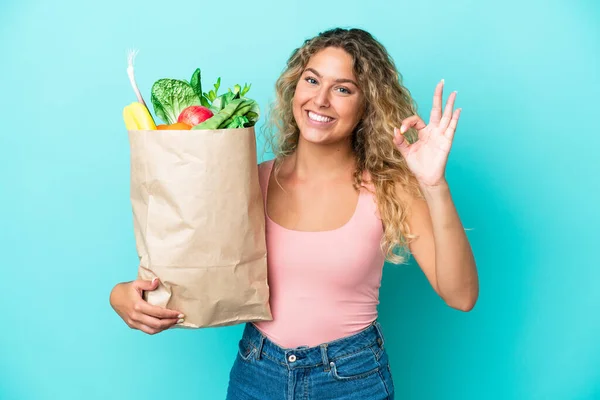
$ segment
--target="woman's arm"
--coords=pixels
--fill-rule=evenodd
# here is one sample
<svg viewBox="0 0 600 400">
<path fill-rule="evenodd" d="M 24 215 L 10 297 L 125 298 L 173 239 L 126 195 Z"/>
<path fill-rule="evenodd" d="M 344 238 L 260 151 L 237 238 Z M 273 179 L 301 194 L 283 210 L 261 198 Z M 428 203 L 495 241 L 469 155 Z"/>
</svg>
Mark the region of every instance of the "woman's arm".
<svg viewBox="0 0 600 400">
<path fill-rule="evenodd" d="M 403 120 L 401 129 L 395 129 L 394 142 L 406 161 L 408 167 L 418 180 L 425 198 L 412 201 L 412 212 L 409 223 L 412 232 L 421 236 L 410 245 L 410 250 L 436 291 L 451 307 L 465 311 L 471 310 L 477 301 L 479 290 L 478 278 L 474 257 L 453 201 L 445 176 L 445 170 L 452 143 L 462 109 L 453 110 L 457 92 L 452 92 L 448 98 L 445 109 L 442 114 L 442 102 L 444 81 L 440 80 L 435 89 L 429 124 L 426 125 L 419 115 L 414 115 Z M 418 140 L 411 144 L 402 136 L 410 127 L 418 131 Z"/>
<path fill-rule="evenodd" d="M 470 311 L 474 306 L 478 298 L 479 288 L 477 269 L 473 253 L 453 201 L 448 184 L 444 180 L 442 184 L 431 187 L 422 187 L 425 199 L 412 199 L 408 221 L 412 233 L 419 236 L 409 246 L 411 253 L 435 290 L 450 307 L 464 311 Z"/>
</svg>

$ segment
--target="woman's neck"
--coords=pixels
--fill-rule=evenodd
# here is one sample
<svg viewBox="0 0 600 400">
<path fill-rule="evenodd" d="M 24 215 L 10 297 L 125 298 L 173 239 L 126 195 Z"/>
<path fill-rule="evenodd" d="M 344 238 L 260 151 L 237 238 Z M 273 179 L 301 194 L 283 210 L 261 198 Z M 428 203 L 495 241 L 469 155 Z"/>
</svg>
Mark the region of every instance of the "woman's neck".
<svg viewBox="0 0 600 400">
<path fill-rule="evenodd" d="M 356 159 L 351 147 L 350 137 L 346 140 L 330 145 L 325 145 L 315 144 L 305 141 L 300 138 L 298 145 L 294 153 L 288 157 L 286 169 L 288 174 L 292 175 L 296 179 L 300 181 L 311 180 L 325 180 L 334 179 L 351 175 L 355 168 L 356 164 Z"/>
</svg>

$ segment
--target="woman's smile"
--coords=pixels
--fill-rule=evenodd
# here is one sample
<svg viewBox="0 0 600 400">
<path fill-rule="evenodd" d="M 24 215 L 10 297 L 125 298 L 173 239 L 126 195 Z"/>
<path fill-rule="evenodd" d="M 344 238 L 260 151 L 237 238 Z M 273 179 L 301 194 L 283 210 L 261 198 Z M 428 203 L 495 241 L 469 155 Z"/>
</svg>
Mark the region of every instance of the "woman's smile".
<svg viewBox="0 0 600 400">
<path fill-rule="evenodd" d="M 308 124 L 317 128 L 330 127 L 336 120 L 336 119 L 328 116 L 308 110 L 306 112 Z"/>
</svg>

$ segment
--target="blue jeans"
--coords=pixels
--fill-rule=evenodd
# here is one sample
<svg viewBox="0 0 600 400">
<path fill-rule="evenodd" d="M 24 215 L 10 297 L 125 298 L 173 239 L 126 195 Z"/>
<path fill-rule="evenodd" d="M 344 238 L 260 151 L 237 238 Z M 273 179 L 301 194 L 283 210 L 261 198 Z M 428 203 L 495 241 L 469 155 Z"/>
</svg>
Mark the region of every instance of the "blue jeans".
<svg viewBox="0 0 600 400">
<path fill-rule="evenodd" d="M 354 335 L 313 347 L 282 348 L 267 338 L 251 323 L 246 324 L 235 361 L 230 373 L 227 400 L 311 400 L 358 399 L 365 400 L 394 399 L 394 387 L 387 353 L 384 347 L 384 339 L 380 325 L 376 320 L 369 327 Z"/>
</svg>

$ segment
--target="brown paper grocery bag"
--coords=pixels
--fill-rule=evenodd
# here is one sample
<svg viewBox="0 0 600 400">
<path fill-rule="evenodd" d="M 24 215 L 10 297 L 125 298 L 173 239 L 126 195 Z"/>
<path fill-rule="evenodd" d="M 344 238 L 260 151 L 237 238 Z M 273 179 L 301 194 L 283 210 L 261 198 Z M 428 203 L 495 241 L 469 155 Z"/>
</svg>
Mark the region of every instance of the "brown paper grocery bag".
<svg viewBox="0 0 600 400">
<path fill-rule="evenodd" d="M 133 211 L 136 246 L 140 261 L 138 277 L 148 281 L 158 276 L 161 282 L 157 290 L 144 292 L 144 298 L 151 304 L 180 311 L 185 314 L 185 322 L 177 327 L 199 328 L 232 325 L 252 321 L 271 320 L 267 271 L 264 207 L 258 177 L 255 130 L 251 127 L 240 129 L 205 130 L 159 130 L 129 131 L 131 158 L 131 199 Z"/>
</svg>

